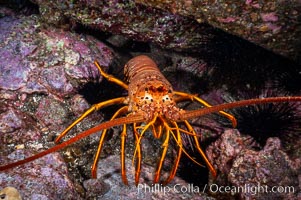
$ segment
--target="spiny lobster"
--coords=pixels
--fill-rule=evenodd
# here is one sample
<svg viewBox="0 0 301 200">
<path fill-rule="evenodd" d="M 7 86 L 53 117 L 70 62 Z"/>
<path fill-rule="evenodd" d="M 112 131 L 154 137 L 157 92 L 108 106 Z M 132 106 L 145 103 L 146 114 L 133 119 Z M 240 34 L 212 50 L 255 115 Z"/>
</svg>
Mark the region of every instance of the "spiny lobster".
<svg viewBox="0 0 301 200">
<path fill-rule="evenodd" d="M 200 153 L 213 176 L 216 176 L 217 172 L 211 164 L 202 150 L 200 146 L 197 134 L 188 120 L 194 118 L 215 112 L 217 112 L 227 118 L 232 122 L 234 128 L 237 124 L 235 117 L 223 110 L 255 104 L 260 104 L 280 102 L 286 102 L 301 101 L 301 96 L 291 97 L 273 97 L 261 99 L 253 99 L 245 100 L 213 106 L 197 96 L 190 94 L 173 90 L 172 86 L 160 71 L 154 61 L 146 56 L 143 55 L 132 58 L 125 66 L 124 71 L 128 81 L 128 84 L 103 71 L 97 61 L 94 62 L 101 75 L 108 80 L 122 87 L 128 91 L 128 96 L 111 99 L 93 105 L 61 133 L 55 140 L 56 144 L 77 124 L 90 114 L 95 111 L 105 107 L 117 104 L 125 104 L 120 109 L 115 112 L 110 121 L 104 122 L 92 128 L 81 133 L 76 136 L 53 147 L 28 158 L 9 164 L 0 167 L 0 171 L 7 170 L 34 160 L 52 152 L 59 150 L 81 139 L 98 131 L 103 130 L 92 167 L 92 177 L 96 178 L 98 160 L 101 152 L 108 129 L 114 126 L 122 125 L 123 129 L 121 135 L 121 172 L 123 183 L 128 184 L 126 176 L 125 163 L 125 141 L 127 133 L 127 124 L 133 124 L 133 132 L 136 145 L 133 160 L 136 160 L 135 181 L 136 185 L 138 184 L 141 170 L 141 163 L 142 159 L 141 152 L 141 140 L 145 132 L 150 129 L 156 139 L 162 138 L 163 140 L 161 156 L 157 165 L 154 177 L 155 184 L 160 181 L 161 170 L 166 156 L 170 139 L 172 137 L 178 146 L 177 153 L 173 166 L 169 175 L 163 183 L 168 184 L 175 176 L 180 160 L 182 153 L 186 154 L 190 159 L 200 165 L 200 164 L 191 157 L 189 155 L 182 146 L 181 134 L 188 134 L 192 136 L 197 150 Z M 177 107 L 177 103 L 184 101 L 195 101 L 207 107 L 195 110 L 184 110 Z M 180 122 L 184 126 L 179 126 Z"/>
</svg>

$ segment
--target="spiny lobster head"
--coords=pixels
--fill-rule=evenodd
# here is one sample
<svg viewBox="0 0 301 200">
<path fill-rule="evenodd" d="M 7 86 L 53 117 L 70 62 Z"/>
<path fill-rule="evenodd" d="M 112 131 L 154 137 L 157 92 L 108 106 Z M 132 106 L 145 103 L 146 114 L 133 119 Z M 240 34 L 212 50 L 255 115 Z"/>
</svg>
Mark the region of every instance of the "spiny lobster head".
<svg viewBox="0 0 301 200">
<path fill-rule="evenodd" d="M 155 116 L 161 116 L 161 117 L 173 120 L 178 119 L 179 111 L 173 98 L 173 90 L 171 85 L 166 78 L 162 74 L 154 61 L 145 55 L 141 55 L 134 58 L 129 61 L 125 66 L 125 75 L 128 79 L 129 83 L 128 89 L 129 93 L 129 112 L 138 112 L 142 113 L 145 117 L 147 121 L 153 120 Z"/>
<path fill-rule="evenodd" d="M 143 113 L 147 120 L 152 120 L 155 115 L 164 117 L 168 119 L 175 120 L 174 118 L 179 114 L 180 109 L 176 107 L 176 104 L 173 97 L 173 92 L 172 87 L 168 84 L 164 84 L 163 82 L 156 80 L 152 81 L 148 81 L 141 85 L 137 91 L 132 97 L 133 98 L 131 102 L 129 102 L 133 104 L 129 107 L 132 107 L 133 111 L 138 111 Z"/>
</svg>

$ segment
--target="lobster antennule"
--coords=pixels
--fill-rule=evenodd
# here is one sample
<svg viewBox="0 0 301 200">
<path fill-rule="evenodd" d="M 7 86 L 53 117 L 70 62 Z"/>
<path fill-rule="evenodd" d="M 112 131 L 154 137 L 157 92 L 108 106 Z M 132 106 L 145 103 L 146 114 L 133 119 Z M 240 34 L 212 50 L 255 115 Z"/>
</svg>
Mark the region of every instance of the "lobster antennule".
<svg viewBox="0 0 301 200">
<path fill-rule="evenodd" d="M 180 118 L 180 120 L 185 120 L 216 112 L 226 109 L 228 109 L 246 106 L 250 105 L 261 104 L 271 103 L 284 102 L 294 102 L 301 101 L 301 96 L 296 96 L 294 97 L 271 97 L 260 99 L 253 99 L 243 100 L 235 102 L 227 103 L 218 105 L 211 107 L 204 108 L 196 110 L 189 111 L 185 111 Z"/>
<path fill-rule="evenodd" d="M 19 161 L 2 166 L 0 166 L 0 171 L 2 171 L 16 167 L 32 161 L 51 153 L 55 152 L 67 146 L 76 142 L 81 139 L 101 130 L 111 128 L 111 127 L 126 124 L 142 122 L 144 121 L 144 117 L 142 115 L 136 114 L 138 115 L 133 115 L 116 119 L 102 123 L 96 126 L 81 133 L 74 137 L 51 148 L 41 152 L 35 155 Z"/>
</svg>

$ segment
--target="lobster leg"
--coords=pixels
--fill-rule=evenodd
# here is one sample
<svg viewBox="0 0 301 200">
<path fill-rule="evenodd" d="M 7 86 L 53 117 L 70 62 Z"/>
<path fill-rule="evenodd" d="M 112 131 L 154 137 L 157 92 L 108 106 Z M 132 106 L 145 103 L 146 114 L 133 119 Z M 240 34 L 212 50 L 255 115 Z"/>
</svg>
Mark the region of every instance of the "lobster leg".
<svg viewBox="0 0 301 200">
<path fill-rule="evenodd" d="M 161 169 L 163 165 L 164 160 L 167 152 L 168 144 L 170 136 L 170 132 L 173 135 L 179 148 L 178 151 L 174 166 L 172 170 L 169 178 L 163 183 L 165 184 L 169 183 L 173 178 L 174 177 L 178 167 L 182 152 L 190 159 L 196 164 L 203 167 L 203 165 L 202 165 L 192 158 L 185 150 L 182 145 L 182 141 L 181 139 L 180 132 L 182 132 L 186 134 L 192 135 L 196 137 L 198 136 L 194 133 L 189 132 L 178 127 L 178 126 L 175 122 L 175 128 L 171 128 L 168 124 L 164 122 L 164 128 L 166 128 L 166 137 L 162 145 L 163 149 L 161 157 L 156 170 L 154 179 L 154 183 L 156 183 L 159 181 Z M 177 131 L 177 138 L 175 135 L 173 131 L 173 130 Z"/>
<path fill-rule="evenodd" d="M 184 122 L 186 126 L 189 131 L 189 132 L 193 133 L 193 137 L 196 145 L 196 148 L 203 158 L 207 166 L 211 172 L 214 177 L 216 177 L 217 173 L 216 171 L 208 159 L 206 155 L 201 148 L 196 134 L 193 128 L 187 120 L 184 120 Z"/>
<path fill-rule="evenodd" d="M 188 100 L 192 101 L 196 101 L 201 104 L 207 107 L 212 107 L 212 105 L 211 105 L 202 99 L 198 97 L 195 95 L 190 94 L 182 92 L 176 91 L 174 91 L 174 94 L 179 96 L 183 98 L 181 98 L 176 102 Z M 232 126 L 235 128 L 237 126 L 237 122 L 234 116 L 230 114 L 223 111 L 219 111 L 219 113 L 223 115 L 227 118 L 232 122 Z"/>
<path fill-rule="evenodd" d="M 152 130 L 153 134 L 156 139 L 160 138 L 162 134 L 162 126 L 161 125 L 157 125 L 157 129 L 155 125 L 152 125 Z"/>
<path fill-rule="evenodd" d="M 164 124 L 164 126 L 166 130 L 165 138 L 163 143 L 162 146 L 163 150 L 162 148 L 162 154 L 157 166 L 156 173 L 155 171 L 154 181 L 152 182 L 157 183 L 158 183 L 159 179 L 160 179 L 160 175 L 164 160 L 167 152 L 169 141 L 170 135 L 170 131 L 171 131 L 168 125 L 166 124 Z"/>
<path fill-rule="evenodd" d="M 142 128 L 142 130 L 140 134 L 139 134 L 137 130 L 138 138 L 137 142 L 136 140 L 137 144 L 136 142 L 136 147 L 134 153 L 134 158 L 135 158 L 138 146 L 139 148 L 140 146 L 140 142 L 143 136 L 143 135 L 150 126 L 151 126 L 156 122 L 158 115 L 156 114 L 153 119 L 149 122 L 143 127 L 139 126 L 139 128 Z"/>
<path fill-rule="evenodd" d="M 176 137 L 174 136 L 176 141 L 178 145 L 178 149 L 176 159 L 175 159 L 173 167 L 168 178 L 164 181 L 164 185 L 168 184 L 174 177 L 178 168 L 178 167 L 182 153 L 183 148 L 182 145 L 182 141 L 180 131 L 178 126 L 176 122 L 173 122 L 174 126 L 175 124 L 176 130 Z M 173 135 L 174 135 L 172 131 L 170 130 Z"/>
<path fill-rule="evenodd" d="M 114 83 L 122 87 L 127 90 L 128 90 L 128 85 L 126 84 L 122 81 L 118 79 L 111 75 L 110 75 L 103 71 L 103 70 L 97 61 L 94 61 L 94 63 L 98 69 L 101 75 L 109 81 Z"/>
<path fill-rule="evenodd" d="M 126 98 L 124 97 L 119 97 L 121 98 L 117 98 L 113 99 L 98 103 L 93 105 L 86 111 L 76 120 L 69 126 L 55 139 L 55 143 L 57 143 L 65 136 L 67 132 L 71 129 L 78 123 L 84 119 L 86 117 L 93 112 L 102 108 L 108 106 L 116 104 L 121 104 L 125 102 Z M 94 62 L 100 73 L 100 74 L 108 80 L 118 85 L 119 85 L 127 90 L 128 90 L 128 85 L 126 84 L 122 81 L 110 75 L 103 71 L 97 61 Z"/>
<path fill-rule="evenodd" d="M 55 139 L 55 143 L 58 143 L 67 133 L 69 131 L 77 124 L 85 118 L 90 114 L 95 111 L 100 109 L 104 107 L 116 104 L 123 104 L 125 102 L 126 98 L 124 97 L 120 97 L 118 98 L 112 99 L 102 102 L 98 103 L 93 105 L 86 111 L 77 119 L 70 125 Z"/>
<path fill-rule="evenodd" d="M 136 156 L 137 158 L 135 168 L 135 184 L 138 185 L 140 176 L 141 168 L 141 163 L 142 159 L 141 152 L 141 146 L 139 142 L 138 143 L 139 139 L 139 136 L 137 125 L 138 124 L 134 123 L 133 126 L 134 131 L 133 131 L 135 139 L 136 146 L 137 152 L 137 156 Z M 135 158 L 136 157 L 132 158 L 135 159 Z"/>
<path fill-rule="evenodd" d="M 158 116 L 159 115 L 155 115 L 154 118 L 143 127 L 139 126 L 138 128 L 136 125 L 136 123 L 134 123 L 134 132 L 136 145 L 133 157 L 133 159 L 132 163 L 134 163 L 136 156 L 138 160 L 136 164 L 135 181 L 136 185 L 138 184 L 141 170 L 141 140 L 143 136 L 147 129 L 155 123 Z M 141 133 L 138 132 L 137 129 L 142 129 Z"/>
<path fill-rule="evenodd" d="M 106 134 L 108 129 L 104 129 L 101 136 L 98 147 L 97 152 L 96 152 L 94 160 L 91 171 L 93 179 L 97 177 L 97 166 L 99 158 L 102 148 Z M 123 106 L 123 107 L 116 111 L 114 115 L 111 117 L 110 121 L 123 114 L 128 111 L 128 106 Z M 126 126 L 125 124 L 124 126 Z"/>
<path fill-rule="evenodd" d="M 127 131 L 126 124 L 125 125 L 124 123 L 123 128 L 121 135 L 121 153 L 120 151 L 121 155 L 121 171 L 122 179 L 125 185 L 129 184 L 128 183 L 126 176 L 125 159 L 125 143 Z"/>
</svg>

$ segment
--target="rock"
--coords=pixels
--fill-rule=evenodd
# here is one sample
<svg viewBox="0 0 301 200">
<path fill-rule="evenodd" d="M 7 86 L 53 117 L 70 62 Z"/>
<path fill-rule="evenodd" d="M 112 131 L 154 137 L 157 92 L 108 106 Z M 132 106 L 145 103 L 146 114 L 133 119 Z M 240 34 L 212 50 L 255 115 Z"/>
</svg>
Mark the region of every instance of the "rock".
<svg viewBox="0 0 301 200">
<path fill-rule="evenodd" d="M 210 183 L 212 185 L 218 185 L 218 187 L 224 186 L 228 186 L 231 190 L 219 194 L 227 196 L 234 195 L 242 199 L 250 198 L 253 199 L 265 199 L 269 198 L 278 199 L 297 199 L 300 194 L 299 182 L 299 178 L 298 178 L 301 165 L 300 159 L 291 160 L 287 154 L 281 149 L 281 141 L 277 138 L 269 138 L 264 148 L 259 151 L 252 150 L 253 145 L 250 145 L 250 137 L 248 140 L 245 136 L 241 136 L 237 130 L 227 130 L 220 138 L 207 149 L 207 155 L 218 171 L 218 175 L 217 179 L 212 179 Z"/>
<path fill-rule="evenodd" d="M 0 65 L 0 87 L 1 91 L 0 116 L 0 135 L 1 147 L 0 160 L 2 165 L 23 159 L 52 146 L 54 135 L 59 133 L 78 116 L 77 112 L 87 107 L 88 102 L 84 100 L 78 101 L 70 98 L 82 88 L 84 84 L 91 80 L 101 82 L 97 69 L 92 62 L 96 60 L 105 68 L 112 62 L 112 53 L 105 45 L 91 37 L 68 32 L 58 29 L 48 29 L 41 26 L 38 15 L 23 16 L 17 15 L 11 15 L 0 18 L 0 38 L 1 42 L 0 54 L 3 59 Z M 0 173 L 0 187 L 12 186 L 16 188 L 24 199 L 82 199 L 77 186 L 68 172 L 66 164 L 58 153 L 54 153 L 23 165 Z M 91 119 L 87 118 L 81 125 L 77 126 L 80 130 L 88 128 L 98 123 L 102 119 L 101 115 L 92 115 Z M 74 104 L 82 109 L 76 110 L 70 106 Z"/>
<path fill-rule="evenodd" d="M 58 153 L 54 153 L 41 158 L 35 161 L 28 163 L 16 168 L 6 171 L 0 172 L 0 184 L 2 188 L 9 185 L 17 188 L 23 199 L 34 199 L 38 198 L 58 200 L 59 199 L 80 199 L 79 195 L 75 189 L 74 185 L 68 176 L 68 172 L 67 167 L 62 158 Z M 17 159 L 22 159 L 31 155 L 23 150 L 17 150 L 9 155 L 8 156 L 10 162 L 11 162 Z M 9 161 L 3 162 L 0 163 L 6 163 Z"/>
<path fill-rule="evenodd" d="M 134 178 L 134 167 L 132 164 L 130 159 L 126 159 L 126 166 L 127 178 L 130 185 L 125 185 L 122 183 L 121 176 L 120 160 L 119 156 L 110 156 L 105 159 L 101 160 L 98 166 L 98 171 L 97 175 L 98 179 L 89 180 L 85 181 L 86 188 L 90 194 L 96 198 L 107 199 L 107 200 L 112 199 L 121 198 L 126 200 L 135 199 L 188 199 L 215 199 L 206 195 L 200 187 L 192 184 L 190 184 L 177 177 L 175 177 L 171 183 L 165 186 L 162 183 L 154 184 L 152 182 L 155 168 L 148 165 L 143 165 L 139 184 L 135 187 Z M 96 189 L 89 189 L 88 183 L 90 185 L 94 183 L 98 184 L 101 180 L 101 188 Z M 165 172 L 161 173 L 166 176 L 168 174 Z M 93 194 L 93 193 L 99 190 L 98 192 Z"/>
<path fill-rule="evenodd" d="M 193 18 L 200 23 L 204 23 L 205 22 L 226 32 L 238 36 L 265 48 L 290 58 L 300 63 L 300 41 L 301 29 L 298 23 L 298 16 L 300 16 L 300 2 L 294 1 L 290 4 L 280 1 L 264 1 L 260 2 L 251 0 L 241 1 L 220 1 L 217 3 L 210 1 L 179 1 L 175 2 L 165 1 L 150 1 L 140 0 L 134 2 L 140 3 L 149 7 L 155 7 L 176 14 Z"/>
<path fill-rule="evenodd" d="M 174 15 L 155 8 L 147 7 L 137 4 L 133 1 L 116 3 L 114 1 L 98 2 L 89 1 L 69 4 L 69 2 L 51 1 L 53 2 L 33 1 L 39 5 L 40 11 L 45 21 L 45 22 L 60 26 L 64 23 L 65 19 L 84 25 L 85 27 L 89 27 L 103 31 L 107 31 L 111 33 L 124 35 L 133 39 L 146 42 L 153 41 L 163 47 L 169 48 L 176 48 L 184 50 L 192 49 L 196 47 L 201 47 L 206 44 L 206 40 L 210 40 L 213 36 L 214 29 L 206 25 L 200 25 L 196 22 L 188 18 L 183 17 L 179 15 Z M 82 9 L 84 7 L 87 9 Z"/>
<path fill-rule="evenodd" d="M 233 163 L 233 161 L 246 146 L 243 139 L 238 131 L 234 129 L 228 129 L 222 134 L 218 140 L 208 147 L 206 152 L 211 161 L 215 164 L 216 169 L 218 169 L 221 173 L 225 174 L 229 173 Z"/>
<path fill-rule="evenodd" d="M 300 181 L 298 177 L 301 167 L 300 158 L 294 161 L 289 158 L 287 154 L 280 149 L 280 140 L 277 138 L 269 138 L 263 150 L 256 152 L 256 151 L 247 149 L 240 152 L 233 163 L 231 170 L 228 176 L 230 183 L 237 187 L 246 187 L 247 185 L 248 190 L 239 194 L 240 198 L 253 198 L 255 194 L 257 199 L 265 199 L 269 198 L 278 199 L 297 199 L 300 195 Z"/>
<path fill-rule="evenodd" d="M 66 21 L 70 21 L 74 24 L 79 23 L 86 27 L 125 36 L 137 40 L 146 42 L 151 41 L 165 48 L 183 51 L 201 50 L 209 46 L 213 42 L 220 39 L 221 31 L 214 29 L 213 27 L 218 28 L 232 35 L 236 35 L 258 45 L 296 61 L 300 64 L 300 37 L 301 29 L 298 23 L 298 16 L 300 15 L 299 2 L 295 0 L 289 4 L 281 1 L 267 1 L 259 2 L 250 0 L 244 1 L 233 1 L 230 3 L 226 1 L 220 1 L 218 4 L 210 1 L 179 1 L 175 2 L 165 1 L 146 1 L 142 0 L 136 1 L 118 2 L 112 1 L 101 2 L 89 1 L 72 2 L 64 1 L 55 1 L 47 2 L 39 0 L 33 0 L 33 2 L 39 5 L 40 13 L 44 18 L 45 22 L 62 26 Z"/>
</svg>

